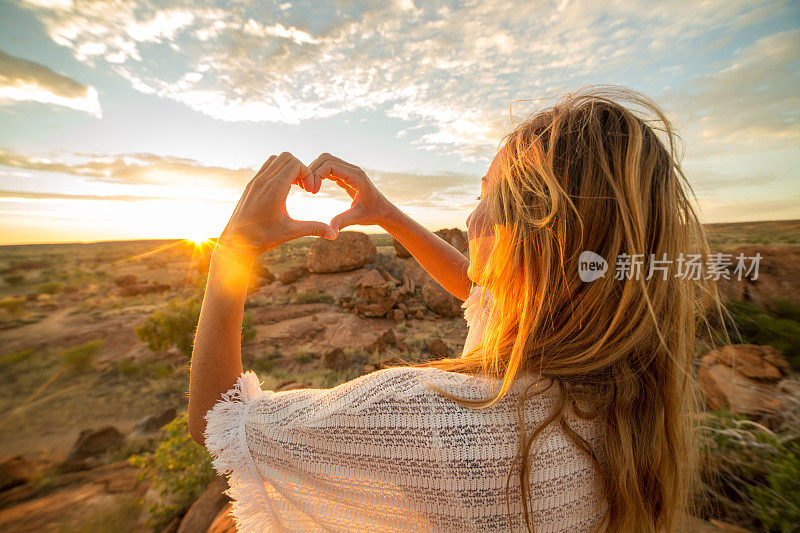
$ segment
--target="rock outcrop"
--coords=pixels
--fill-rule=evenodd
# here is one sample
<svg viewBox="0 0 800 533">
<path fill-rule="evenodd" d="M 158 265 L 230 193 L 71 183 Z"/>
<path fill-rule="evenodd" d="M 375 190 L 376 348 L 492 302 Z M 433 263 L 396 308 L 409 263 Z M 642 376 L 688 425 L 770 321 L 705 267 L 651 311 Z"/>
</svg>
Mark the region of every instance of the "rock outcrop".
<svg viewBox="0 0 800 533">
<path fill-rule="evenodd" d="M 326 239 L 316 239 L 311 246 L 308 257 L 308 270 L 315 273 L 327 273 L 342 272 L 357 269 L 372 261 L 377 253 L 377 248 L 367 234 L 361 232 L 343 231 L 333 241 Z"/>
<path fill-rule="evenodd" d="M 462 314 L 463 310 L 460 307 L 460 301 L 444 289 L 434 281 L 429 281 L 422 287 L 422 295 L 425 303 L 431 311 L 444 317 L 456 317 Z"/>
<path fill-rule="evenodd" d="M 740 414 L 758 417 L 769 417 L 783 409 L 785 401 L 781 381 L 790 375 L 791 370 L 787 361 L 779 351 L 770 346 L 743 344 L 726 346 L 708 353 L 702 358 L 699 376 L 701 385 L 708 407 L 713 410 L 724 409 Z"/>
<path fill-rule="evenodd" d="M 81 431 L 78 438 L 64 461 L 60 466 L 60 471 L 65 472 L 94 467 L 98 464 L 97 457 L 120 448 L 125 440 L 123 434 L 113 426 L 106 426 L 96 430 L 86 429 Z"/>
<path fill-rule="evenodd" d="M 722 292 L 727 298 L 749 301 L 761 306 L 765 306 L 775 300 L 780 300 L 791 298 L 800 293 L 800 247 L 760 246 L 747 246 L 724 251 L 721 253 L 730 254 L 724 257 L 731 263 L 728 269 L 730 279 L 720 279 L 719 284 Z M 757 278 L 753 280 L 755 270 L 745 271 L 741 275 L 734 273 L 740 253 L 743 255 L 745 268 L 754 267 L 752 258 L 759 254 Z"/>
</svg>

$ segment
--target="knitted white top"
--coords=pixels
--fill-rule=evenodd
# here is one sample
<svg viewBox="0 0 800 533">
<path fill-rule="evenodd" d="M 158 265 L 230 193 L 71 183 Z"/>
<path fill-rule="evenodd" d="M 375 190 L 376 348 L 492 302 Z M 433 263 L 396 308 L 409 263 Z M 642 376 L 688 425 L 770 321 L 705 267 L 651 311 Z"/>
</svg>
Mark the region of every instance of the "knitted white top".
<svg viewBox="0 0 800 533">
<path fill-rule="evenodd" d="M 434 391 L 426 382 L 465 398 L 485 398 L 501 384 L 499 379 L 466 375 L 430 368 L 397 367 L 379 370 L 329 389 L 304 389 L 276 392 L 262 389 L 255 373 L 245 371 L 206 415 L 205 445 L 213 457 L 213 467 L 221 474 L 229 474 L 227 494 L 233 499 L 232 514 L 240 532 L 273 531 L 503 531 L 525 530 L 517 463 L 509 485 L 510 518 L 506 502 L 506 484 L 520 438 L 515 402 L 523 387 L 537 379 L 532 375 L 519 376 L 505 398 L 491 407 L 478 410 L 463 407 Z M 588 457 L 573 444 L 558 425 L 549 426 L 532 446 L 530 487 L 535 531 L 593 531 L 599 524 L 606 505 L 599 491 L 599 476 Z M 526 401 L 526 435 L 550 413 L 558 392 L 542 378 L 534 387 L 545 392 Z M 585 439 L 603 460 L 603 445 L 598 424 L 567 415 L 571 427 Z M 475 289 L 463 306 L 471 329 L 478 325 L 469 307 L 475 303 Z"/>
</svg>

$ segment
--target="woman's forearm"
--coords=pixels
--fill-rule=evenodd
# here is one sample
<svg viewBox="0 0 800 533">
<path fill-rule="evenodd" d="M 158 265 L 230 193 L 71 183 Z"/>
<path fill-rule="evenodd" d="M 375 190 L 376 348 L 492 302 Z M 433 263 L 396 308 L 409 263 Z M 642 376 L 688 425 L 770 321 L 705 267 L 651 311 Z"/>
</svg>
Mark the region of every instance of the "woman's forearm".
<svg viewBox="0 0 800 533">
<path fill-rule="evenodd" d="M 231 388 L 243 371 L 241 356 L 241 334 L 244 306 L 251 267 L 255 259 L 251 254 L 239 252 L 234 248 L 217 244 L 211 258 L 206 289 L 196 331 L 190 365 L 189 402 L 188 412 L 189 432 L 196 441 L 203 445 L 206 424 L 205 415 L 221 396 Z"/>
<path fill-rule="evenodd" d="M 422 267 L 447 291 L 461 300 L 466 300 L 473 284 L 467 275 L 469 261 L 461 252 L 432 232 L 395 207 L 385 218 L 381 226 L 406 248 L 417 260 Z"/>
</svg>

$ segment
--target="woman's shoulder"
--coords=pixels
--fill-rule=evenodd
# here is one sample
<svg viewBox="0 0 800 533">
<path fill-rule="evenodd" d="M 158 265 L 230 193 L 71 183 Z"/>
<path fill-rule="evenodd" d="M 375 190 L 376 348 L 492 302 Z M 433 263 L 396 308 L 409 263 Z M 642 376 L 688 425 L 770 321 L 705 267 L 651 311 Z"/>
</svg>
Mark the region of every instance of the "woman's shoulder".
<svg viewBox="0 0 800 533">
<path fill-rule="evenodd" d="M 431 385 L 445 392 L 472 399 L 480 399 L 493 396 L 500 391 L 503 382 L 502 378 L 479 374 L 455 372 L 432 367 L 396 366 L 379 370 L 357 378 L 360 382 L 385 396 L 435 395 L 441 396 Z M 506 401 L 510 401 L 524 390 L 531 392 L 537 391 L 541 394 L 534 396 L 534 402 L 550 400 L 555 388 L 550 386 L 550 379 L 528 373 L 516 375 L 506 395 Z"/>
</svg>

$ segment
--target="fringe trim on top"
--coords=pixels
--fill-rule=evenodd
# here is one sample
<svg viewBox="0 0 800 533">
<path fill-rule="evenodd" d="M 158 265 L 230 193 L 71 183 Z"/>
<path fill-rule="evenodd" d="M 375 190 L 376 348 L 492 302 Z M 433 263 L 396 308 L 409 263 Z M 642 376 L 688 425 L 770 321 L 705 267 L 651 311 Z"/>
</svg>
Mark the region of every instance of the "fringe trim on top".
<svg viewBox="0 0 800 533">
<path fill-rule="evenodd" d="M 272 524 L 280 524 L 266 489 L 264 480 L 259 473 L 246 441 L 245 422 L 247 414 L 254 401 L 264 394 L 257 376 L 253 371 L 242 372 L 235 385 L 206 413 L 205 446 L 212 455 L 212 465 L 221 475 L 230 474 L 227 478 L 230 489 L 222 492 L 232 498 L 232 508 L 231 513 L 236 523 L 237 531 L 245 533 L 268 531 L 270 523 L 268 516 L 273 515 Z"/>
</svg>

